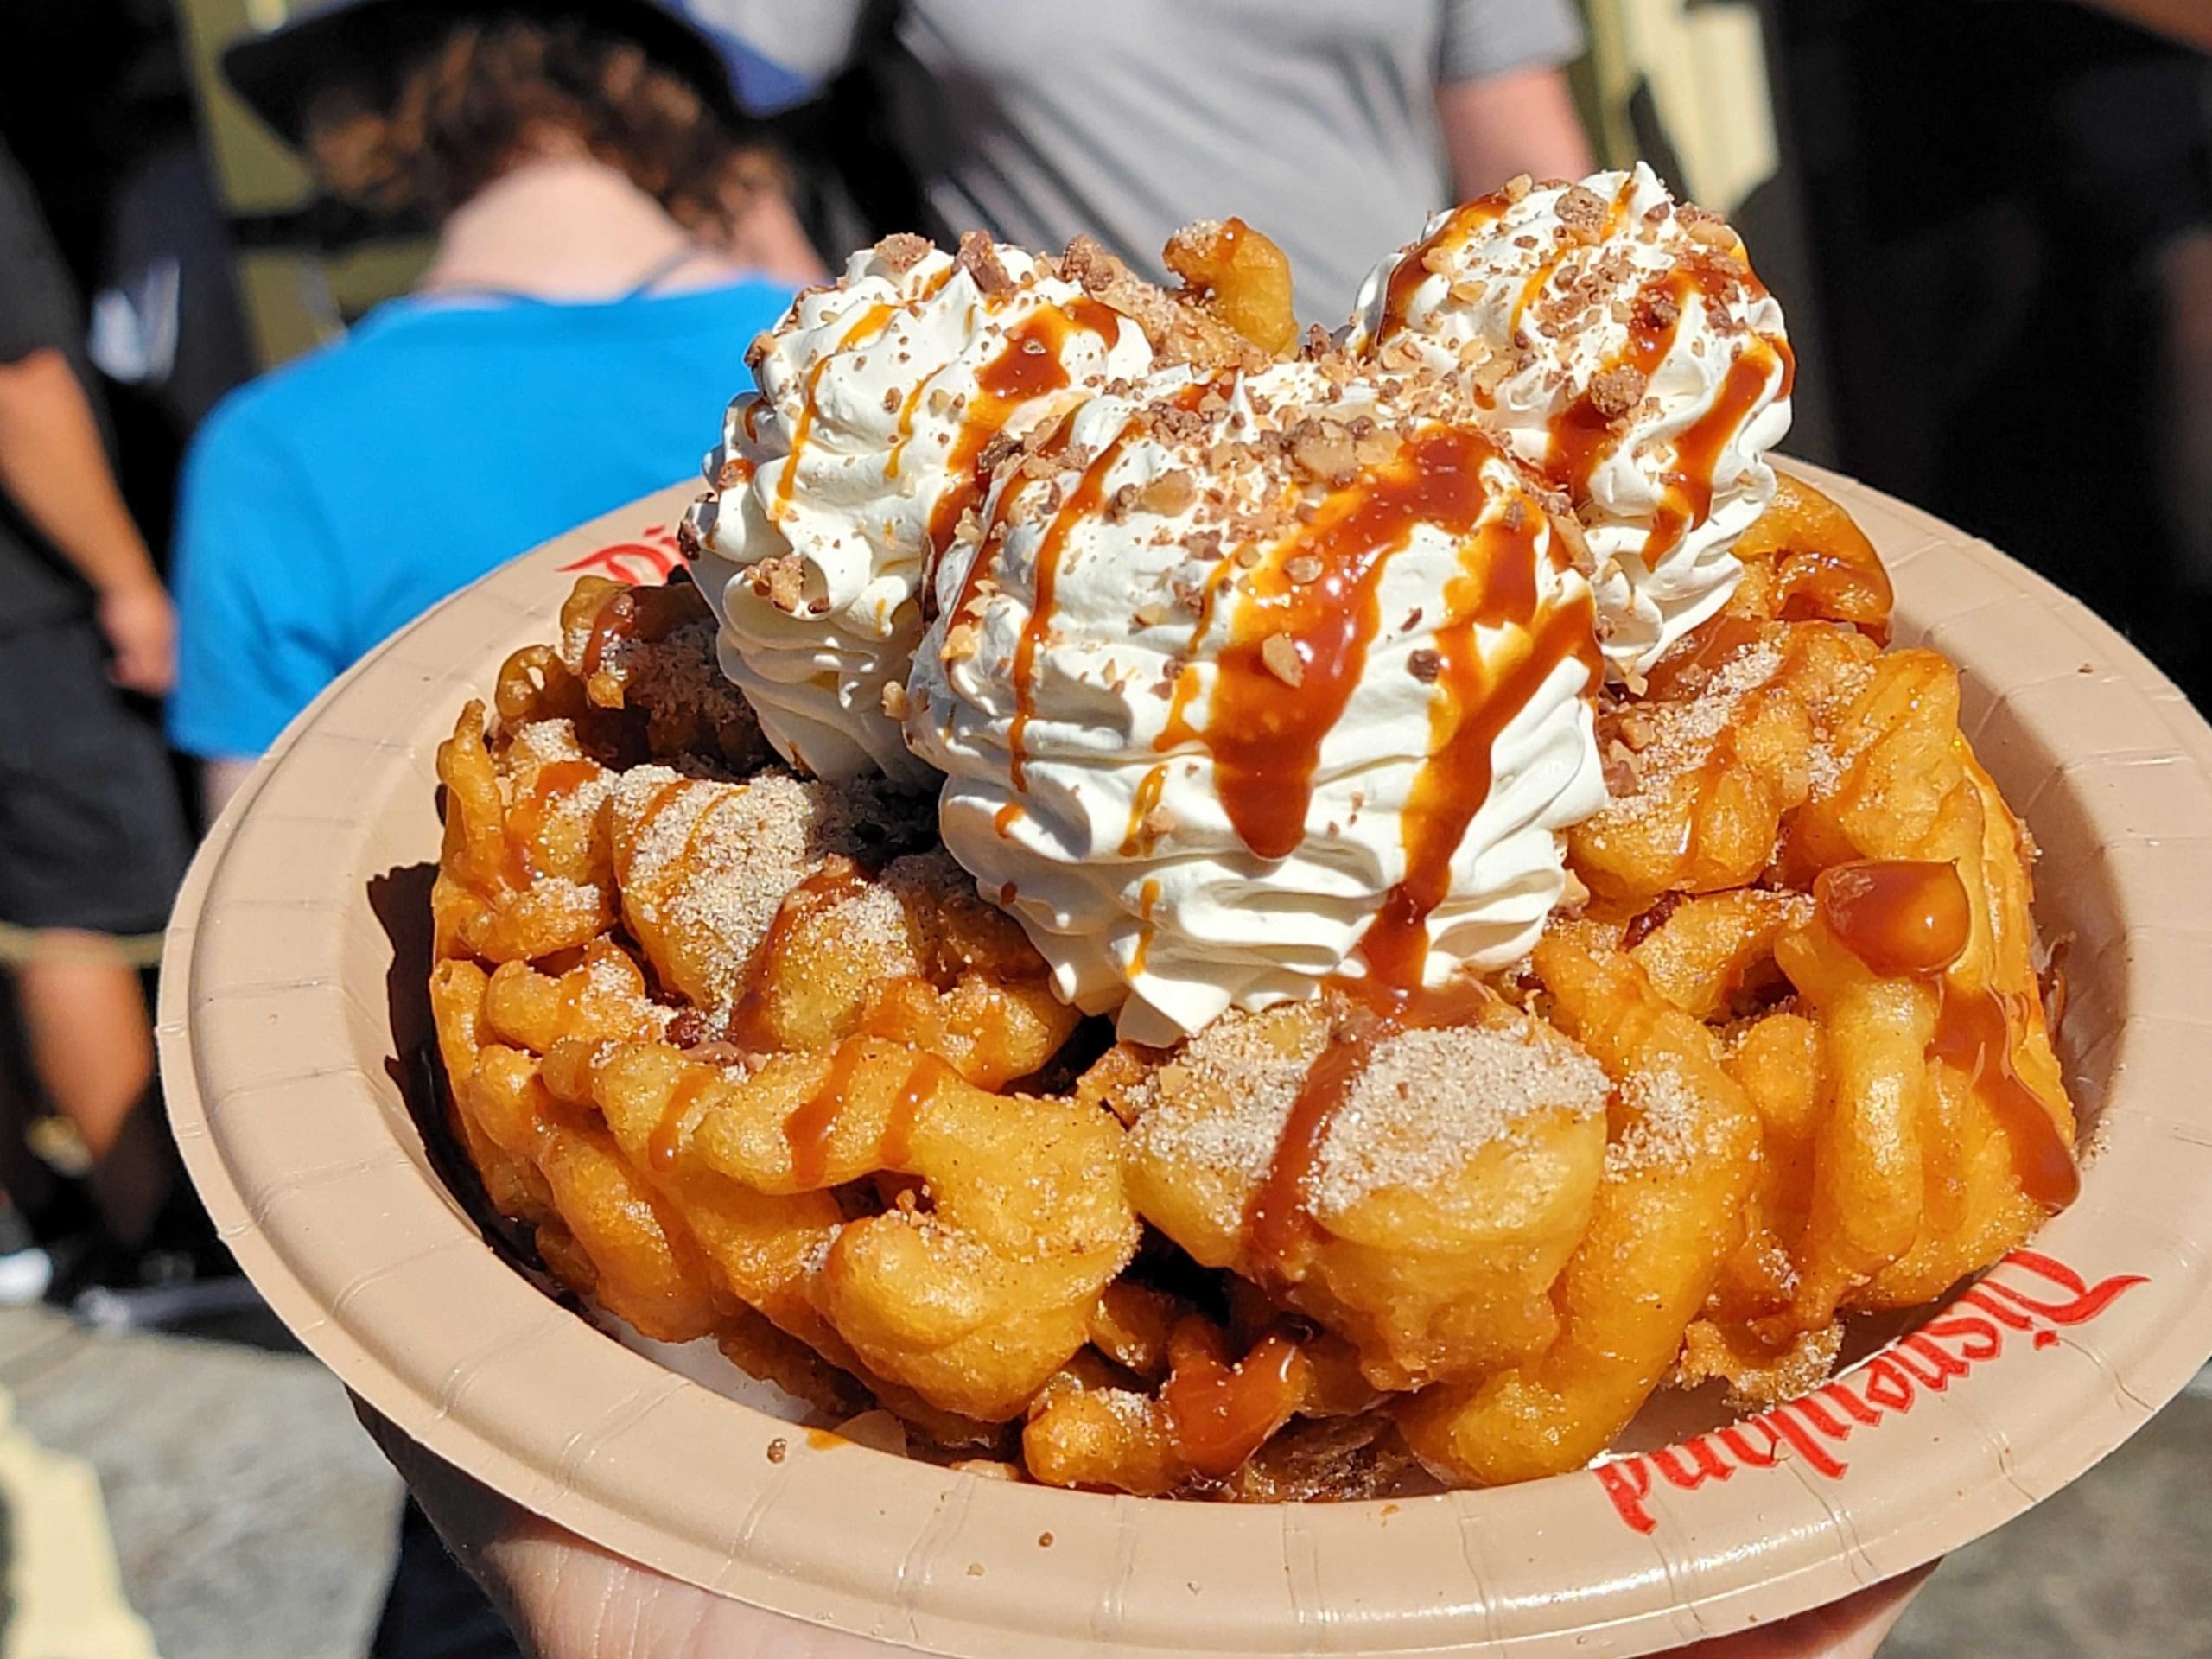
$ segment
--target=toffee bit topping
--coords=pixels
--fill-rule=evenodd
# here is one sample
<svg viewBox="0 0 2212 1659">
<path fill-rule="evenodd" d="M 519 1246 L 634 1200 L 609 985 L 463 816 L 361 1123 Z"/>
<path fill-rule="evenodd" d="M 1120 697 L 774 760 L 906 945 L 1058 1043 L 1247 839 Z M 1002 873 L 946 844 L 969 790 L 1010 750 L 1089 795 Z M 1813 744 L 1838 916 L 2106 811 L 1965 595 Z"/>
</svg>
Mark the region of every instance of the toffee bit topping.
<svg viewBox="0 0 2212 1659">
<path fill-rule="evenodd" d="M 1269 635 L 1262 645 L 1261 656 L 1265 667 L 1278 679 L 1294 689 L 1303 683 L 1305 665 L 1290 635 L 1284 632 Z"/>
<path fill-rule="evenodd" d="M 1554 209 L 1562 224 L 1577 240 L 1586 242 L 1596 241 L 1602 231 L 1607 213 L 1605 200 L 1584 185 L 1574 184 L 1560 194 Z"/>
<path fill-rule="evenodd" d="M 1003 462 L 1021 451 L 1020 441 L 1003 429 L 995 434 L 986 442 L 979 454 L 976 465 L 980 474 L 994 474 Z"/>
<path fill-rule="evenodd" d="M 1307 585 L 1319 579 L 1324 572 L 1325 567 L 1322 560 L 1317 556 L 1307 554 L 1295 556 L 1287 561 L 1284 568 L 1285 575 L 1291 582 L 1299 585 Z"/>
<path fill-rule="evenodd" d="M 1649 385 L 1646 375 L 1630 365 L 1618 365 L 1603 371 L 1592 378 L 1588 392 L 1592 406 L 1609 421 L 1617 421 L 1629 415 L 1643 399 Z"/>
<path fill-rule="evenodd" d="M 1642 297 L 1643 310 L 1650 325 L 1660 329 L 1672 328 L 1681 317 L 1681 305 L 1673 295 L 1663 289 L 1649 289 Z"/>
<path fill-rule="evenodd" d="M 1587 579 L 1594 577 L 1597 568 L 1595 556 L 1579 519 L 1571 512 L 1555 513 L 1551 520 L 1554 533 L 1567 550 L 1571 567 Z"/>
<path fill-rule="evenodd" d="M 981 292 L 987 296 L 998 296 L 1012 291 L 1016 285 L 1001 262 L 993 238 L 986 232 L 976 229 L 962 234 L 958 245 L 957 268 L 969 272 Z"/>
<path fill-rule="evenodd" d="M 897 413 L 904 400 L 904 394 L 896 386 L 887 389 L 882 402 L 882 408 L 886 413 Z"/>
<path fill-rule="evenodd" d="M 1417 680 L 1426 683 L 1434 683 L 1440 676 L 1443 665 L 1441 654 L 1434 649 L 1422 648 L 1411 652 L 1408 660 L 1408 671 Z"/>
<path fill-rule="evenodd" d="M 885 237 L 875 245 L 873 251 L 894 275 L 902 274 L 934 251 L 934 245 L 927 238 L 913 232 L 897 232 Z"/>
<path fill-rule="evenodd" d="M 1352 442 L 1345 428 L 1335 422 L 1307 419 L 1294 423 L 1287 433 L 1293 463 L 1307 474 L 1340 488 L 1349 484 L 1356 475 L 1357 460 Z"/>
<path fill-rule="evenodd" d="M 1534 187 L 1534 182 L 1529 174 L 1524 172 L 1515 175 L 1506 182 L 1501 194 L 1509 204 L 1516 204 L 1527 197 Z"/>
<path fill-rule="evenodd" d="M 1196 486 L 1190 471 L 1179 469 L 1160 476 L 1143 487 L 1139 495 L 1139 503 L 1148 512 L 1163 516 L 1175 516 L 1188 509 L 1196 498 Z"/>
<path fill-rule="evenodd" d="M 973 622 L 963 621 L 955 625 L 948 631 L 942 652 L 942 660 L 949 664 L 969 659 L 976 656 L 980 647 L 980 632 Z"/>
<path fill-rule="evenodd" d="M 881 690 L 880 704 L 883 714 L 891 720 L 903 721 L 909 713 L 909 701 L 906 687 L 894 680 L 886 682 Z"/>
<path fill-rule="evenodd" d="M 804 559 L 794 552 L 763 560 L 752 566 L 747 573 L 747 582 L 754 594 L 787 614 L 798 615 L 805 607 Z"/>
</svg>

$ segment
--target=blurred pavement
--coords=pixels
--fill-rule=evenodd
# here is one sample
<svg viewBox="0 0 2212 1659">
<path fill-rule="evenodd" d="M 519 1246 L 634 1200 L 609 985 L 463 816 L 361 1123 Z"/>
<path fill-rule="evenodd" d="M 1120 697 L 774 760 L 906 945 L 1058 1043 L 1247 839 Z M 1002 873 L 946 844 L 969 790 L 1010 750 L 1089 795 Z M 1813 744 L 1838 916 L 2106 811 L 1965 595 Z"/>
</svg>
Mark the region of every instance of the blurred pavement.
<svg viewBox="0 0 2212 1659">
<path fill-rule="evenodd" d="M 0 1310 L 0 1535 L 9 1568 L 0 1604 L 0 1659 L 360 1659 L 384 1588 L 398 1501 L 398 1484 L 356 1425 L 340 1386 L 263 1314 L 233 1320 L 216 1337 L 93 1334 L 46 1310 Z M 2008 1529 L 1952 1557 L 1909 1611 L 1883 1659 L 2175 1659 L 2212 1655 L 2212 1512 L 2199 1484 L 2212 1454 L 2212 1372 L 2112 1459 Z M 66 1553 L 78 1566 L 73 1574 L 23 1576 Z M 107 1562 L 90 1474 L 96 1472 L 114 1560 Z"/>
<path fill-rule="evenodd" d="M 96 1472 L 124 1598 L 151 1632 L 152 1647 L 115 1645 L 111 1616 L 99 1630 L 40 1631 L 35 1648 L 0 1633 L 0 1659 L 359 1659 L 381 1599 L 397 1524 L 399 1484 L 355 1422 L 340 1386 L 264 1314 L 230 1321 L 223 1334 L 234 1339 L 87 1332 L 48 1309 L 0 1309 L 0 1390 L 12 1398 L 16 1429 L 45 1453 L 80 1460 Z M 41 1510 L 0 1478 L 9 1507 L 3 1536 L 17 1564 L 29 1553 L 22 1528 Z"/>
</svg>

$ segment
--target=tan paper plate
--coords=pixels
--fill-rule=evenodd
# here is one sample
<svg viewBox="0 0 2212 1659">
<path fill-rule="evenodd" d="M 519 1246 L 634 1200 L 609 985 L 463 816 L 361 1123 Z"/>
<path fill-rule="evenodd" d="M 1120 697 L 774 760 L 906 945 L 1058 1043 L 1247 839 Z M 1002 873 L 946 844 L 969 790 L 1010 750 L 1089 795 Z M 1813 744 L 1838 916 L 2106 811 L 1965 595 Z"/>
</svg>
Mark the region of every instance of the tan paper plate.
<svg viewBox="0 0 2212 1659">
<path fill-rule="evenodd" d="M 545 1295 L 493 1250 L 442 1179 L 401 1083 L 419 1065 L 428 862 L 435 857 L 434 747 L 511 648 L 548 637 L 576 570 L 655 573 L 690 486 L 672 487 L 504 567 L 380 647 L 295 723 L 208 839 L 185 887 L 168 940 L 159 1011 L 163 1074 L 177 1138 L 220 1232 L 276 1310 L 322 1360 L 410 1435 L 533 1510 L 667 1573 L 765 1607 L 937 1653 L 1030 1658 L 1103 1653 L 1635 1655 L 1789 1614 L 1911 1567 L 1988 1531 L 2081 1473 L 2141 1425 L 2212 1353 L 2212 734 L 2170 683 L 2089 612 L 1990 548 L 1874 492 L 1815 473 L 1857 516 L 1895 575 L 1903 635 L 1944 649 L 1966 671 L 1966 730 L 2043 847 L 2039 913 L 2047 938 L 2068 940 L 2065 1054 L 2097 1147 L 2078 1204 L 1950 1305 L 1814 1395 L 1754 1420 L 1576 1473 L 1511 1488 L 1359 1504 L 1245 1508 L 1140 1500 L 993 1482 L 808 1434 L 621 1345 Z"/>
</svg>

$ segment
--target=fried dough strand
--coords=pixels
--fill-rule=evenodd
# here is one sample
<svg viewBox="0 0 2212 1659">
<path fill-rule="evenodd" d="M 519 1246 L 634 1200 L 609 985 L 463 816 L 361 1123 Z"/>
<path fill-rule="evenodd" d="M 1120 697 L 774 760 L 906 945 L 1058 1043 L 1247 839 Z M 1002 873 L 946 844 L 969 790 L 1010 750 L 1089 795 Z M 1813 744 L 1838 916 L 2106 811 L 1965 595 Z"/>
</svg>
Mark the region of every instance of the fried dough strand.
<svg viewBox="0 0 2212 1659">
<path fill-rule="evenodd" d="M 1587 905 L 1555 917 L 1522 971 L 1389 1005 L 1355 985 L 1216 1023 L 1170 1051 L 1107 1045 L 1052 995 L 1044 960 L 935 842 L 925 804 L 873 785 L 834 791 L 779 770 L 713 661 L 712 621 L 696 591 L 579 582 L 556 643 L 518 651 L 438 753 L 446 812 L 430 996 L 455 1133 L 495 1210 L 527 1225 L 556 1279 L 651 1338 L 713 1340 L 734 1363 L 879 1441 L 995 1476 L 1145 1496 L 1274 1503 L 1378 1496 L 1423 1478 L 1491 1484 L 1579 1468 L 1605 1448 L 1660 1386 L 1718 1381 L 1744 1411 L 1797 1395 L 1827 1376 L 1853 1312 L 1920 1306 L 2019 1243 L 2071 1191 L 2075 1128 L 2044 1010 L 2031 912 L 2032 846 L 1960 732 L 1957 671 L 1931 651 L 1885 651 L 1891 594 L 1878 558 L 1840 505 L 1788 476 L 1738 548 L 1745 575 L 1727 607 L 1599 714 L 1611 800 L 1566 839 Z M 1080 242 L 1062 269 L 1161 340 L 1169 360 L 1248 369 L 1293 347 L 1288 269 L 1273 244 L 1235 221 L 1179 232 L 1166 257 L 1186 288 L 1171 296 Z M 1890 952 L 1853 895 L 1883 881 L 1921 896 L 1885 923 L 1923 957 Z"/>
</svg>

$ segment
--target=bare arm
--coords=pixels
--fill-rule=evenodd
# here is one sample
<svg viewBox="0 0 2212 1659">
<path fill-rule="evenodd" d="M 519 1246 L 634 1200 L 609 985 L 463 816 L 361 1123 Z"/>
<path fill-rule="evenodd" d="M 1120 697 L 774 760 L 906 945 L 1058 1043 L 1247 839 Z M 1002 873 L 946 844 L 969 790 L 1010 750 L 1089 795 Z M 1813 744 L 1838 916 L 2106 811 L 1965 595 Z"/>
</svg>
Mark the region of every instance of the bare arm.
<svg viewBox="0 0 2212 1659">
<path fill-rule="evenodd" d="M 2212 52 L 2212 8 L 2202 0 L 2090 0 L 2097 7 L 2189 44 Z"/>
<path fill-rule="evenodd" d="M 217 757 L 206 760 L 201 771 L 201 801 L 206 821 L 212 824 L 250 775 L 257 761 L 255 757 Z"/>
<path fill-rule="evenodd" d="M 1524 173 L 1537 180 L 1581 177 L 1594 170 L 1594 160 L 1561 71 L 1545 66 L 1443 84 L 1437 92 L 1438 110 L 1454 183 L 1463 199 L 1494 191 L 1513 176 Z"/>
<path fill-rule="evenodd" d="M 175 673 L 173 613 L 152 559 L 119 494 L 89 402 L 65 356 L 48 347 L 0 366 L 0 486 L 29 521 L 99 594 L 99 622 L 116 653 L 114 673 L 118 683 L 156 695 L 168 690 Z"/>
<path fill-rule="evenodd" d="M 728 235 L 728 251 L 733 258 L 769 277 L 798 286 L 821 282 L 830 274 L 801 226 L 789 200 L 780 188 L 749 191 L 732 216 Z"/>
</svg>

